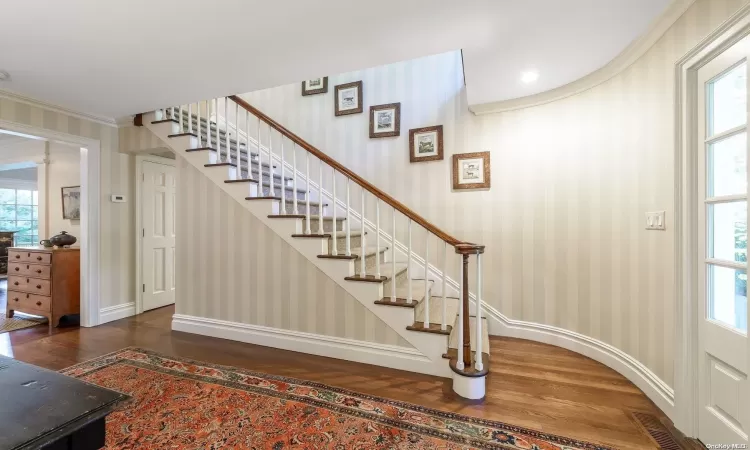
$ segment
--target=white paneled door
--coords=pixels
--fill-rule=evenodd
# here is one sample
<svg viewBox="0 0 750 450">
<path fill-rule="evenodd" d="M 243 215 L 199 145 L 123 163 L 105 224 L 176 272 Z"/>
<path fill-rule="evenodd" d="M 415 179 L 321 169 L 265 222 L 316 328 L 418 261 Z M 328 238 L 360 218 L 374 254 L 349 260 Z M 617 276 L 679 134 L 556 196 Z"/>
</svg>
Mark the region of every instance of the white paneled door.
<svg viewBox="0 0 750 450">
<path fill-rule="evenodd" d="M 175 303 L 175 194 L 176 188 L 175 167 L 142 160 L 143 175 L 141 192 L 142 242 L 142 260 L 141 264 L 143 285 L 142 300 L 144 311 Z"/>
<path fill-rule="evenodd" d="M 748 384 L 747 301 L 747 240 L 748 156 L 747 133 L 748 85 L 747 42 L 743 41 L 730 48 L 698 71 L 699 100 L 698 105 L 699 123 L 703 124 L 698 132 L 701 151 L 699 156 L 700 234 L 699 297 L 701 302 L 699 332 L 699 398 L 700 404 L 698 438 L 706 444 L 747 444 L 750 427 L 750 393 Z"/>
</svg>

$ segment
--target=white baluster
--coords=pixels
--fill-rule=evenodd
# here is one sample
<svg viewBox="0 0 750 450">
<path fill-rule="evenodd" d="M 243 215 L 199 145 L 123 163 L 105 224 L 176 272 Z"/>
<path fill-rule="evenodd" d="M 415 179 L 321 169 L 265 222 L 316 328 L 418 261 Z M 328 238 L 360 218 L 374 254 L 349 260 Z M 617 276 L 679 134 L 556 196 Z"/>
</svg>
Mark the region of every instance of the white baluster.
<svg viewBox="0 0 750 450">
<path fill-rule="evenodd" d="M 281 163 L 281 205 L 280 214 L 286 214 L 286 186 L 284 182 L 285 169 L 284 164 L 284 136 L 280 134 L 281 145 L 281 149 L 280 154 L 281 160 L 280 165 Z"/>
<path fill-rule="evenodd" d="M 198 143 L 198 147 L 202 147 L 203 146 L 202 142 L 203 142 L 202 134 L 201 111 L 202 103 L 200 100 L 197 104 L 197 125 Z"/>
<path fill-rule="evenodd" d="M 393 275 L 395 278 L 396 268 L 396 210 L 393 206 L 392 219 L 391 249 L 391 259 L 392 277 Z M 396 285 L 395 280 L 392 280 L 391 285 L 391 301 L 396 303 Z"/>
<path fill-rule="evenodd" d="M 293 143 L 293 202 L 293 214 L 299 214 L 298 210 L 297 185 L 297 175 L 296 152 L 297 154 L 296 147 L 296 143 Z"/>
<path fill-rule="evenodd" d="M 188 132 L 191 133 L 193 132 L 192 119 L 192 103 L 191 103 L 189 104 L 188 105 Z"/>
<path fill-rule="evenodd" d="M 463 328 L 464 314 L 465 314 L 463 306 L 464 281 L 463 270 L 463 255 L 459 255 L 459 307 L 457 325 L 457 357 L 456 368 L 460 370 L 464 370 L 463 345 Z"/>
<path fill-rule="evenodd" d="M 228 120 L 229 108 L 229 101 L 226 96 L 224 99 L 224 122 L 225 136 L 226 162 L 231 162 L 231 156 L 230 137 L 229 124 Z"/>
<path fill-rule="evenodd" d="M 175 109 L 176 108 L 172 107 L 170 109 L 170 118 L 173 120 L 175 120 Z"/>
<path fill-rule="evenodd" d="M 252 163 L 251 159 L 250 140 L 249 142 L 250 134 L 250 120 L 251 116 L 249 111 L 246 111 L 246 137 L 245 141 L 246 143 L 245 147 L 246 153 L 246 164 L 245 164 L 247 175 L 246 174 L 247 179 L 252 179 L 251 168 Z"/>
<path fill-rule="evenodd" d="M 429 309 L 429 302 L 430 298 L 429 291 L 429 284 L 428 280 L 429 276 L 429 243 L 430 232 L 427 230 L 425 230 L 426 234 L 425 249 L 424 279 L 424 297 L 423 301 L 425 302 L 424 313 L 423 328 L 430 328 Z"/>
<path fill-rule="evenodd" d="M 319 208 L 318 217 L 318 234 L 321 235 L 324 233 L 323 220 L 323 205 L 324 201 L 323 190 L 323 161 L 319 159 L 319 179 L 318 210 Z"/>
<path fill-rule="evenodd" d="M 483 334 L 482 329 L 482 309 L 481 305 L 482 285 L 482 273 L 481 254 L 477 253 L 477 282 L 476 305 L 476 335 L 475 364 L 475 370 L 480 371 L 483 369 L 482 354 Z"/>
<path fill-rule="evenodd" d="M 257 119 L 257 152 L 258 166 L 259 188 L 258 186 L 259 191 L 258 196 L 264 196 L 263 189 L 263 185 L 262 162 L 261 139 L 260 133 L 261 123 L 260 116 Z"/>
<path fill-rule="evenodd" d="M 211 122 L 210 120 L 213 103 L 213 100 L 209 99 L 211 100 L 207 100 L 207 115 L 206 119 L 207 123 L 206 129 L 207 127 L 207 139 L 206 146 L 210 149 L 212 145 L 211 134 Z"/>
<path fill-rule="evenodd" d="M 220 103 L 219 105 L 219 100 L 217 97 L 216 102 L 215 116 L 216 128 L 216 135 L 215 135 L 217 147 L 217 163 L 222 163 L 221 140 L 220 134 L 219 111 Z"/>
<path fill-rule="evenodd" d="M 446 287 L 447 273 L 448 251 L 448 247 L 447 242 L 444 241 L 444 254 L 443 258 L 442 283 L 442 315 L 441 330 L 447 330 L 447 292 Z"/>
<path fill-rule="evenodd" d="M 235 123 L 236 145 L 236 160 L 235 179 L 239 180 L 242 178 L 241 161 L 240 137 L 239 128 L 240 124 L 239 117 L 239 104 L 235 102 L 236 107 L 235 116 Z"/>
<path fill-rule="evenodd" d="M 361 187 L 361 224 L 362 234 L 360 239 L 361 243 L 360 268 L 360 276 L 365 278 L 366 274 L 366 268 L 365 257 L 366 247 L 364 231 L 365 231 L 365 189 Z"/>
<path fill-rule="evenodd" d="M 269 123 L 268 125 L 269 144 L 268 149 L 269 173 L 269 179 L 271 187 L 270 188 L 270 197 L 276 197 L 275 186 L 275 182 L 273 168 L 272 145 L 272 129 Z M 282 179 L 282 197 L 283 195 L 283 177 Z"/>
<path fill-rule="evenodd" d="M 350 190 L 350 179 L 347 177 L 346 184 L 346 227 L 345 225 L 346 233 L 345 242 L 346 256 L 351 256 L 351 228 L 350 224 L 351 220 L 351 213 Z M 364 237 L 364 228 L 361 232 L 361 236 Z"/>
<path fill-rule="evenodd" d="M 411 304 L 413 302 L 412 293 L 412 274 L 411 270 L 412 256 L 412 222 L 411 218 L 408 218 L 407 227 L 408 234 L 407 249 L 407 290 L 408 288 L 407 297 L 407 303 Z M 393 275 L 395 280 L 395 272 Z"/>
<path fill-rule="evenodd" d="M 337 240 L 337 235 L 336 228 L 337 220 L 336 189 L 336 170 L 332 166 L 332 196 L 333 218 L 333 222 L 334 226 L 332 234 L 332 242 L 333 246 L 332 253 L 334 256 L 338 255 Z"/>
<path fill-rule="evenodd" d="M 179 107 L 179 125 L 180 133 L 184 133 L 183 113 L 183 108 L 181 104 Z"/>
<path fill-rule="evenodd" d="M 310 153 L 306 151 L 306 198 L 306 234 L 311 234 L 310 211 L 310 196 L 311 192 L 310 183 Z"/>
<path fill-rule="evenodd" d="M 376 246 L 376 278 L 381 278 L 381 265 L 380 258 L 381 260 L 380 251 L 380 199 L 376 197 L 376 234 L 375 238 Z"/>
</svg>

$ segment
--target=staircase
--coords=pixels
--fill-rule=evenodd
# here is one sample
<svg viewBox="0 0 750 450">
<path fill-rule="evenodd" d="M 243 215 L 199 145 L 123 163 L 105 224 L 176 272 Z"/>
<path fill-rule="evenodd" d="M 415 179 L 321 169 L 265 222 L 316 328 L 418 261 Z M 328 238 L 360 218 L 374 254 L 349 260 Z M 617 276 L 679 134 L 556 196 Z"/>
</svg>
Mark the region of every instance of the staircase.
<svg viewBox="0 0 750 450">
<path fill-rule="evenodd" d="M 454 392 L 463 397 L 477 400 L 484 397 L 486 376 L 489 370 L 489 343 L 486 323 L 481 310 L 481 258 L 485 247 L 453 238 L 402 204 L 288 130 L 237 96 L 230 96 L 142 114 L 136 122 L 145 126 L 252 213 L 416 348 L 423 356 L 417 371 L 452 378 Z M 412 248 L 412 230 L 415 225 L 427 230 L 423 265 L 430 268 L 429 248 L 442 248 L 440 275 L 430 270 L 419 271 Z M 455 260 L 461 269 L 457 296 L 448 295 L 446 276 L 450 247 L 459 255 Z M 468 268 L 471 255 L 476 259 L 475 307 L 470 311 Z M 407 242 L 403 244 L 395 240 L 398 216 L 405 217 Z M 382 207 L 393 211 L 391 224 L 383 224 L 380 216 Z M 366 199 L 374 200 L 374 211 L 365 211 Z M 310 172 L 310 160 L 317 161 L 317 171 Z M 381 228 L 390 225 L 390 236 Z M 438 284 L 440 295 L 433 295 Z M 364 217 L 375 220 L 371 225 Z"/>
</svg>

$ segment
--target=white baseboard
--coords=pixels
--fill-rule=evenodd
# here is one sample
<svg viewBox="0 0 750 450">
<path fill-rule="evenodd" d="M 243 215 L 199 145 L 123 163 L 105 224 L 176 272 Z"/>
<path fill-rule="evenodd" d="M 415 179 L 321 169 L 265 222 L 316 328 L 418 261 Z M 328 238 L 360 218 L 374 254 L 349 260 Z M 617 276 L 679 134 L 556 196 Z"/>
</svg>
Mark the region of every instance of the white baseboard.
<svg viewBox="0 0 750 450">
<path fill-rule="evenodd" d="M 444 372 L 442 365 L 447 367 L 447 360 L 436 362 L 442 366 L 436 368 L 431 360 L 420 353 L 417 349 L 302 332 L 193 316 L 174 314 L 172 324 L 173 330 L 288 350 L 409 371 L 433 375 Z"/>
<path fill-rule="evenodd" d="M 567 349 L 586 356 L 599 362 L 611 368 L 624 376 L 634 384 L 666 414 L 674 422 L 674 390 L 643 364 L 628 354 L 613 346 L 598 340 L 569 330 L 547 325 L 510 319 L 494 308 L 482 302 L 483 312 L 490 324 L 490 329 L 495 331 L 494 334 L 546 343 Z"/>
<path fill-rule="evenodd" d="M 102 308 L 99 315 L 99 324 L 102 324 L 113 321 L 132 316 L 136 314 L 135 303 L 133 302 Z"/>
</svg>

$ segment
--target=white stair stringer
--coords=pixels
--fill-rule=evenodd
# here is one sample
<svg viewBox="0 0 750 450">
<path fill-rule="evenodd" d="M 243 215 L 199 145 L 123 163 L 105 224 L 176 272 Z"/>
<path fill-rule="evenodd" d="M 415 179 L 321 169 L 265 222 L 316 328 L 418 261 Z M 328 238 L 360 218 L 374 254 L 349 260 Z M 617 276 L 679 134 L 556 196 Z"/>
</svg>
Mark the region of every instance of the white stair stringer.
<svg viewBox="0 0 750 450">
<path fill-rule="evenodd" d="M 268 216 L 277 213 L 279 208 L 278 201 L 273 199 L 248 201 L 246 199 L 255 189 L 254 183 L 224 183 L 229 177 L 229 171 L 227 166 L 204 167 L 209 162 L 205 152 L 186 152 L 185 150 L 198 147 L 197 138 L 187 135 L 170 138 L 168 135 L 180 133 L 178 124 L 166 122 L 155 124 L 150 123 L 158 119 L 153 111 L 142 116 L 144 125 L 171 148 L 179 157 L 183 157 L 224 191 L 250 211 L 253 215 L 281 237 L 294 248 L 401 336 L 423 355 L 418 363 L 409 365 L 412 371 L 443 377 L 451 377 L 452 373 L 446 360 L 442 358 L 448 344 L 448 337 L 440 334 L 410 331 L 405 328 L 414 324 L 414 313 L 412 309 L 378 305 L 373 302 L 383 298 L 383 283 L 374 283 L 345 280 L 345 277 L 355 275 L 355 262 L 351 260 L 331 259 L 322 259 L 317 256 L 328 252 L 328 238 L 295 238 L 291 235 L 303 233 L 303 219 L 293 218 L 269 218 Z"/>
</svg>

